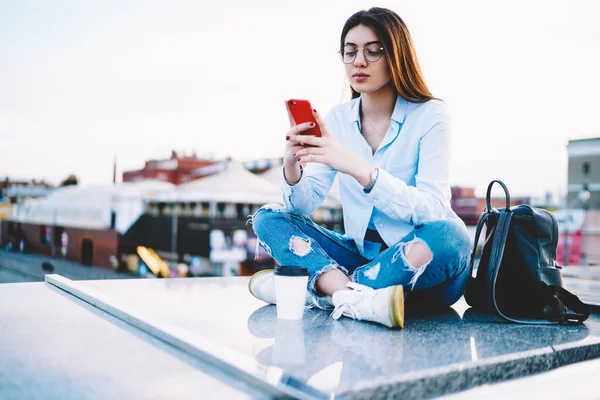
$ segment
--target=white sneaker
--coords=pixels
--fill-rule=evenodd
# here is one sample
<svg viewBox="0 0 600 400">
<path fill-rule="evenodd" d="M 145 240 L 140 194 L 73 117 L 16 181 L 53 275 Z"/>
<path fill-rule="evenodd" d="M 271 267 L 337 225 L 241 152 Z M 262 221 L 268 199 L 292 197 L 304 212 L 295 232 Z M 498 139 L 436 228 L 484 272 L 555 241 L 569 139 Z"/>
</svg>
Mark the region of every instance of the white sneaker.
<svg viewBox="0 0 600 400">
<path fill-rule="evenodd" d="M 249 282 L 248 287 L 251 294 L 258 299 L 267 303 L 272 304 L 276 304 L 275 290 L 274 283 L 274 269 L 266 269 L 257 272 L 252 276 Z"/>
<path fill-rule="evenodd" d="M 350 282 L 346 285 L 353 290 L 341 290 L 334 293 L 332 298 L 335 309 L 331 315 L 335 320 L 339 319 L 342 315 L 359 320 L 365 320 L 375 322 L 391 328 L 403 328 L 404 324 L 404 294 L 403 287 L 399 285 L 376 290 L 372 288 L 354 282 Z"/>
</svg>

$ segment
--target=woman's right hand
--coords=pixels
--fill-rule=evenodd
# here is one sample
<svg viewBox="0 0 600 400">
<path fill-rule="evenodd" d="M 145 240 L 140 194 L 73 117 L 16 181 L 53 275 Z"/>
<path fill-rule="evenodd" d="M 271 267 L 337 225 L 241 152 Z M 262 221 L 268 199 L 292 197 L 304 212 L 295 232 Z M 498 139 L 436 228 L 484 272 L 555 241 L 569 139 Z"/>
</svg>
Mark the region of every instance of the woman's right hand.
<svg viewBox="0 0 600 400">
<path fill-rule="evenodd" d="M 303 123 L 296 125 L 296 124 L 290 111 L 287 102 L 285 102 L 287 112 L 290 124 L 290 128 L 286 136 L 286 145 L 283 160 L 286 178 L 291 183 L 295 183 L 299 181 L 301 176 L 298 159 L 296 152 L 304 148 L 304 144 L 302 142 L 290 139 L 296 135 L 300 135 L 305 131 L 314 127 L 314 123 L 310 122 Z"/>
</svg>

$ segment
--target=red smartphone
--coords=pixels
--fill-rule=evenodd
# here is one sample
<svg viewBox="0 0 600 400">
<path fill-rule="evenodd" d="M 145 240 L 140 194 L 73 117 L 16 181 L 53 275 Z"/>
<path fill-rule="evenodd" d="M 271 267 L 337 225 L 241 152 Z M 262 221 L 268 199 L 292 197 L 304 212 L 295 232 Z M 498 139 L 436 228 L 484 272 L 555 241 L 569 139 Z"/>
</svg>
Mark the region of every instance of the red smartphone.
<svg viewBox="0 0 600 400">
<path fill-rule="evenodd" d="M 316 121 L 313 114 L 313 108 L 308 100 L 294 99 L 287 100 L 287 104 L 296 125 L 306 122 L 315 122 L 315 127 L 307 130 L 302 133 L 304 135 L 312 135 L 320 137 L 322 136 L 319 126 Z"/>
</svg>

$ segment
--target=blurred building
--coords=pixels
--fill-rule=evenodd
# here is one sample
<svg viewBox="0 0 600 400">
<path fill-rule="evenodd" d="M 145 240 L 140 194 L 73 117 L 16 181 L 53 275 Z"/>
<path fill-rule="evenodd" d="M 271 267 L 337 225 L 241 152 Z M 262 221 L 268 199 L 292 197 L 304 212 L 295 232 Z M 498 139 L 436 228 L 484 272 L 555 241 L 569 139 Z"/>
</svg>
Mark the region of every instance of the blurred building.
<svg viewBox="0 0 600 400">
<path fill-rule="evenodd" d="M 11 180 L 8 176 L 4 180 L 0 181 L 0 197 L 5 203 L 16 204 L 20 204 L 26 199 L 44 197 L 51 193 L 55 189 L 52 185 L 42 180 Z"/>
<path fill-rule="evenodd" d="M 110 267 L 127 265 L 133 272 L 140 265 L 138 255 L 143 258 L 138 246 L 145 246 L 173 265 L 181 262 L 205 266 L 215 264 L 236 265 L 232 270 L 237 274 L 250 273 L 260 266 L 272 266 L 273 261 L 257 244 L 257 239 L 248 221 L 250 216 L 263 205 L 269 203 L 282 203 L 279 185 L 247 170 L 242 163 L 231 160 L 219 161 L 180 156 L 174 152 L 170 160 L 150 160 L 142 170 L 124 172 L 122 183 L 82 187 L 77 185 L 57 188 L 48 197 L 35 199 L 29 198 L 17 207 L 0 227 L 1 242 L 22 251 L 61 257 L 85 264 Z M 341 211 L 338 194 L 330 196 L 312 217 L 318 223 L 331 229 L 342 230 Z M 260 161 L 251 164 L 257 172 L 268 167 L 280 170 L 280 160 Z"/>
<path fill-rule="evenodd" d="M 137 221 L 144 211 L 145 202 L 159 192 L 163 193 L 173 189 L 173 185 L 159 181 L 121 183 L 114 185 L 100 185 L 85 187 L 75 185 L 58 188 L 46 197 L 26 200 L 16 207 L 16 212 L 4 221 L 0 228 L 0 236 L 5 246 L 10 243 L 13 249 L 19 248 L 26 252 L 62 257 L 84 264 L 109 267 L 114 266 L 113 259 L 119 259 L 119 239 Z"/>
<path fill-rule="evenodd" d="M 572 220 L 572 213 L 583 213 L 583 218 L 581 230 L 582 235 L 581 253 L 581 264 L 600 265 L 600 137 L 584 139 L 570 140 L 567 147 L 568 157 L 568 183 L 566 200 L 564 206 L 566 215 L 565 219 Z M 561 233 L 566 229 L 561 226 Z"/>
<path fill-rule="evenodd" d="M 0 223 L 1 225 L 1 221 L 11 216 L 12 214 L 12 204 L 9 202 L 5 200 L 0 200 Z"/>
<path fill-rule="evenodd" d="M 567 200 L 570 208 L 582 208 L 586 207 L 591 210 L 600 210 L 600 138 L 591 138 L 589 139 L 570 140 L 567 147 L 568 153 L 568 187 Z M 580 200 L 580 193 L 584 190 L 590 191 L 590 196 L 585 203 Z"/>
<path fill-rule="evenodd" d="M 27 180 L 11 180 L 8 176 L 4 180 L 0 181 L 0 222 L 12 216 L 16 205 L 21 204 L 26 200 L 44 197 L 51 193 L 54 189 L 51 185 L 43 180 L 38 181 L 34 179 L 29 181 Z"/>
<path fill-rule="evenodd" d="M 514 207 L 518 205 L 525 204 L 531 205 L 531 196 L 516 196 L 510 195 L 510 207 Z M 506 200 L 504 196 L 491 197 L 491 203 L 492 207 L 497 208 L 504 208 L 506 204 Z M 481 214 L 487 206 L 485 197 L 477 199 L 477 209 L 479 210 L 479 214 Z"/>
<path fill-rule="evenodd" d="M 145 162 L 144 168 L 139 170 L 125 171 L 122 176 L 123 182 L 130 182 L 146 180 L 157 180 L 171 183 L 177 185 L 182 184 L 209 174 L 215 172 L 210 169 L 219 163 L 215 160 L 199 159 L 194 152 L 191 156 L 180 155 L 174 150 L 169 159 L 159 160 L 150 160 Z"/>
<path fill-rule="evenodd" d="M 244 167 L 252 173 L 261 174 L 275 167 L 281 167 L 283 164 L 283 160 L 282 156 L 277 158 L 266 158 L 254 160 L 247 161 L 243 162 Z"/>
<path fill-rule="evenodd" d="M 463 187 L 453 186 L 451 189 L 451 206 L 454 212 L 464 221 L 467 226 L 471 226 L 476 225 L 480 214 L 482 210 L 478 208 L 479 202 L 475 195 L 475 189 L 471 187 Z"/>
</svg>

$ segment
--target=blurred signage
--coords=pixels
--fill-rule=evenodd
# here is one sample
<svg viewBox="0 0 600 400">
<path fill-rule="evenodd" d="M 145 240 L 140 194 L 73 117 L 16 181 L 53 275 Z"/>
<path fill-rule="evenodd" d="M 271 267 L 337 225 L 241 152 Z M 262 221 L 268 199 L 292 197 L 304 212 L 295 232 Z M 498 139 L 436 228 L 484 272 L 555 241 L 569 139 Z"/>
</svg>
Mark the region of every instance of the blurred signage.
<svg viewBox="0 0 600 400">
<path fill-rule="evenodd" d="M 582 254 L 583 250 L 583 230 L 585 223 L 585 211 L 580 209 L 567 210 L 569 211 L 561 210 L 554 212 L 556 218 L 558 223 L 559 235 L 556 258 L 558 263 L 562 265 L 581 265 Z M 565 240 L 566 238 L 568 249 L 568 259 L 565 263 Z"/>
</svg>

